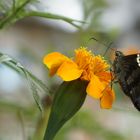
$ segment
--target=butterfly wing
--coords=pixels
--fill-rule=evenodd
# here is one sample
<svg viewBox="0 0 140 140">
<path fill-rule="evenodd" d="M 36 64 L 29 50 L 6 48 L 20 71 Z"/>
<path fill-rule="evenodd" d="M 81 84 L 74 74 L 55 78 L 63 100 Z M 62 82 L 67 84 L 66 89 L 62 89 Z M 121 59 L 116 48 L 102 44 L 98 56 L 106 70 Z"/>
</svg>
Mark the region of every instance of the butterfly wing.
<svg viewBox="0 0 140 140">
<path fill-rule="evenodd" d="M 122 57 L 118 56 L 117 56 L 114 62 L 114 68 L 115 74 L 123 91 L 126 95 L 130 97 L 135 107 L 140 111 L 140 66 L 138 64 L 137 58 L 138 58 L 137 54 L 133 54 L 135 55 L 121 56 Z"/>
</svg>

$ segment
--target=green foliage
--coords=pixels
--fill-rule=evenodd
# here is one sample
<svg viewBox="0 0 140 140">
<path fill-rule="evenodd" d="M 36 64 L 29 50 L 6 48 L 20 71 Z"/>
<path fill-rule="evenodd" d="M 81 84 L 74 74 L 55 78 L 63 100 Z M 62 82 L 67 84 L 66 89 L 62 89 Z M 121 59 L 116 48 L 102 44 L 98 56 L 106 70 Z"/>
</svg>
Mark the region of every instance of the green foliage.
<svg viewBox="0 0 140 140">
<path fill-rule="evenodd" d="M 71 118 L 72 118 L 75 113 L 80 109 L 83 104 L 85 100 L 86 94 L 87 96 L 86 92 L 87 82 L 85 81 L 76 80 L 68 82 L 63 82 L 60 86 L 58 90 L 56 91 L 50 115 L 47 128 L 45 133 L 44 140 L 53 140 L 56 134 L 63 125 Z"/>
<path fill-rule="evenodd" d="M 4 28 L 3 27 L 11 24 L 24 17 L 24 14 L 26 11 L 25 7 L 30 3 L 33 1 L 36 1 L 34 0 L 18 0 L 8 1 L 10 0 L 6 1 L 3 0 L 0 2 L 1 8 L 2 13 L 0 14 L 3 14 L 3 17 L 0 22 L 0 28 Z"/>
<path fill-rule="evenodd" d="M 50 96 L 49 93 L 49 91 L 45 84 L 35 76 L 27 70 L 18 62 L 14 60 L 14 59 L 7 55 L 0 53 L 0 63 L 2 63 L 7 66 L 9 67 L 20 74 L 21 75 L 26 78 L 29 84 L 34 98 L 40 110 L 43 112 L 43 105 L 42 107 L 41 99 L 40 99 L 38 94 L 38 90 L 43 92 L 49 96 Z"/>
<path fill-rule="evenodd" d="M 0 3 L 0 12 L 1 10 L 0 17 L 0 29 L 1 29 L 6 26 L 11 25 L 11 24 L 16 22 L 17 21 L 24 18 L 34 16 L 47 18 L 52 19 L 58 20 L 62 20 L 76 27 L 76 28 L 80 28 L 79 27 L 76 23 L 81 23 L 79 22 L 84 23 L 81 21 L 75 20 L 73 19 L 58 15 L 46 12 L 34 11 L 29 8 L 29 5 L 32 4 L 32 5 L 38 1 L 36 0 L 8 0 L 4 1 L 6 0 L 1 0 Z"/>
</svg>

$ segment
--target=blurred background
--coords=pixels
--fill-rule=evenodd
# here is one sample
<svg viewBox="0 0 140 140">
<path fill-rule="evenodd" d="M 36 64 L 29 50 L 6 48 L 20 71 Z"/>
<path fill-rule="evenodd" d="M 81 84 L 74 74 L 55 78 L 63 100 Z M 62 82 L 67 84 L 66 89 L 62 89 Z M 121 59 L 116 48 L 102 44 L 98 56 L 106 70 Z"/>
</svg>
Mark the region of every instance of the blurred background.
<svg viewBox="0 0 140 140">
<path fill-rule="evenodd" d="M 18 61 L 27 69 L 44 82 L 47 86 L 53 92 L 61 82 L 58 77 L 49 78 L 48 71 L 42 63 L 43 56 L 48 53 L 54 51 L 58 51 L 69 56 L 73 56 L 73 50 L 81 46 L 85 46 L 92 50 L 95 54 L 99 54 L 103 55 L 110 43 L 113 42 L 112 48 L 120 50 L 126 54 L 136 53 L 140 51 L 140 0 L 67 0 L 63 1 L 59 0 L 40 0 L 40 2 L 35 4 L 29 4 L 28 10 L 33 9 L 44 12 L 49 12 L 78 20 L 85 21 L 85 23 L 79 23 L 80 29 L 77 28 L 63 21 L 32 17 L 23 19 L 5 28 L 0 31 L 0 52 L 7 54 Z M 140 115 L 131 102 L 122 92 L 120 88 L 116 83 L 113 86 L 116 92 L 116 99 L 112 109 L 107 110 L 100 109 L 99 102 L 87 96 L 85 103 L 81 109 L 61 130 L 56 137 L 55 140 L 138 140 L 140 136 L 139 130 L 140 122 Z M 4 65 L 0 63 L 0 140 L 41 140 L 42 134 L 47 121 L 47 117 L 42 120 L 41 114 L 34 100 L 27 81 L 17 73 Z M 46 108 L 46 117 L 49 111 L 50 103 L 47 99 L 45 93 L 39 93 L 39 94 Z M 110 49 L 105 56 L 106 59 L 113 61 L 114 52 Z M 94 40 L 88 41 L 92 37 L 97 38 L 98 42 Z"/>
</svg>

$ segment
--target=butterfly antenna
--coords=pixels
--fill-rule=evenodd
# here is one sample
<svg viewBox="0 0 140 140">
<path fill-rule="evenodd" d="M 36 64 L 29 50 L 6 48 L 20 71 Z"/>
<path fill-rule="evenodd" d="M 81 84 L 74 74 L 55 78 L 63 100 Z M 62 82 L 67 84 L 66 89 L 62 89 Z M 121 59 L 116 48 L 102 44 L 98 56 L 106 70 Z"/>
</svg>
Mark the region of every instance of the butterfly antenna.
<svg viewBox="0 0 140 140">
<path fill-rule="evenodd" d="M 109 49 L 113 50 L 115 52 L 117 50 L 111 47 L 113 45 L 111 44 L 115 44 L 112 42 L 108 44 L 110 45 L 105 44 L 97 39 L 93 37 L 89 39 L 89 42 L 91 40 L 95 40 L 97 42 L 101 44 L 107 48 L 104 53 L 103 56 L 105 56 Z"/>
<path fill-rule="evenodd" d="M 103 55 L 104 57 L 106 55 L 109 49 L 112 49 L 113 51 L 115 50 L 111 48 L 111 47 L 113 43 L 112 41 L 108 46 Z"/>
</svg>

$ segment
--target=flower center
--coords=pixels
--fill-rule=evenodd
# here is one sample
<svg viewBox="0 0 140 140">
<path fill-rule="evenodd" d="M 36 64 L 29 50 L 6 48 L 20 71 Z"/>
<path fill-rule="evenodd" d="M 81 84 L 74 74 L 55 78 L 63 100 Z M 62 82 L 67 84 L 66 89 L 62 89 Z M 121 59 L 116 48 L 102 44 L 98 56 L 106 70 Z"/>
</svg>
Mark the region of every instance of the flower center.
<svg viewBox="0 0 140 140">
<path fill-rule="evenodd" d="M 97 74 L 103 71 L 107 71 L 106 70 L 109 66 L 101 56 L 95 56 L 95 55 L 90 52 L 92 51 L 87 51 L 87 49 L 83 47 L 82 47 L 76 50 L 75 51 L 75 58 L 74 60 L 77 65 L 78 65 L 79 69 L 82 69 L 83 71 L 83 72 L 80 78 L 83 80 L 91 81 L 90 80 L 93 75 L 99 75 Z"/>
</svg>

